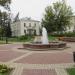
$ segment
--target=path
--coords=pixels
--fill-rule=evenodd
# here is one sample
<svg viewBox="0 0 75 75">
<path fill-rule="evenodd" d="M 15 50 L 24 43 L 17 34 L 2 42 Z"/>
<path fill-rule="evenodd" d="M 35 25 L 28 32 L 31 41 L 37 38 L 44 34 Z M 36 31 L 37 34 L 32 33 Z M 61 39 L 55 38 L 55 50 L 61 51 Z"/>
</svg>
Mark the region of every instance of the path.
<svg viewBox="0 0 75 75">
<path fill-rule="evenodd" d="M 19 50 L 16 48 L 21 47 L 23 46 L 20 44 L 14 44 L 4 45 L 0 45 L 0 63 L 9 65 L 10 67 L 14 67 L 15 69 L 12 74 L 13 75 L 68 75 L 65 69 L 68 68 L 70 68 L 74 66 L 75 65 L 73 61 L 73 57 L 72 52 L 75 51 L 75 43 L 68 43 L 68 45 L 72 48 L 67 48 L 66 50 L 58 51 L 54 50 L 56 51 L 33 51 L 23 50 Z"/>
</svg>

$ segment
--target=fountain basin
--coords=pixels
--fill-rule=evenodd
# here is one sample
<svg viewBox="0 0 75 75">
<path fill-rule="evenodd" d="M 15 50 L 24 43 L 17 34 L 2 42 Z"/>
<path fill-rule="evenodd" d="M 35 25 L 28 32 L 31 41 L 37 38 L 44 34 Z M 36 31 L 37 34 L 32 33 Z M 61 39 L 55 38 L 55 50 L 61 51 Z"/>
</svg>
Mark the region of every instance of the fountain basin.
<svg viewBox="0 0 75 75">
<path fill-rule="evenodd" d="M 23 48 L 26 49 L 39 50 L 54 49 L 62 49 L 66 47 L 66 43 L 64 42 L 49 42 L 49 44 L 40 44 L 42 43 L 35 44 L 33 43 L 23 44 Z"/>
</svg>

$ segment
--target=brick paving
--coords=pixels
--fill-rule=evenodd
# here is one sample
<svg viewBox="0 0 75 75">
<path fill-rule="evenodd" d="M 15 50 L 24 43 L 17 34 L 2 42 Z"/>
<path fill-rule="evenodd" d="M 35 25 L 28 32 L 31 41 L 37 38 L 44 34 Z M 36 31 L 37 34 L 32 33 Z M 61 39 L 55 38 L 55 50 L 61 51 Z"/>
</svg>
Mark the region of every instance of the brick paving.
<svg viewBox="0 0 75 75">
<path fill-rule="evenodd" d="M 24 57 L 21 59 L 15 62 L 19 63 L 23 63 L 34 64 L 53 64 L 66 63 L 73 63 L 73 55 L 68 53 L 63 52 L 61 53 L 35 53 L 24 58 Z"/>
<path fill-rule="evenodd" d="M 22 53 L 14 51 L 0 51 L 0 61 L 5 62 L 6 62 L 13 59 L 18 57 L 26 53 Z"/>
<path fill-rule="evenodd" d="M 5 44 L 3 45 L 4 44 L 0 45 L 0 50 L 10 50 L 15 47 L 17 48 L 18 47 L 22 47 L 22 45 L 20 44 Z"/>
<path fill-rule="evenodd" d="M 6 64 L 10 66 L 10 67 L 14 67 L 15 69 L 11 75 L 67 75 L 66 70 L 65 72 L 65 68 L 70 68 L 74 66 L 75 65 L 73 61 L 73 56 L 72 52 L 75 51 L 75 43 L 69 43 L 67 44 L 71 47 L 61 51 L 50 51 L 52 50 L 48 51 L 43 51 L 39 52 L 41 51 L 37 51 L 21 50 L 16 49 L 18 48 L 22 48 L 22 44 L 12 44 L 4 45 L 0 45 L 0 64 L 3 63 L 1 64 Z"/>
<path fill-rule="evenodd" d="M 24 69 L 22 75 L 57 75 L 55 71 L 55 70 L 42 69 Z"/>
</svg>

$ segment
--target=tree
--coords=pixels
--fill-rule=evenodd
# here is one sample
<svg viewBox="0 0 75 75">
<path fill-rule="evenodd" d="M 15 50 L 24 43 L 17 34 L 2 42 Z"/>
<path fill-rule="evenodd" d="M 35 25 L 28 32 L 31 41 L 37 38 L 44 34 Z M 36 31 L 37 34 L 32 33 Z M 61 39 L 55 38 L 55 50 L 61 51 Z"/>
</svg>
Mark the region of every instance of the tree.
<svg viewBox="0 0 75 75">
<path fill-rule="evenodd" d="M 1 13 L 0 17 L 0 21 L 1 29 L 2 27 L 4 28 L 2 29 L 0 30 L 2 31 L 3 29 L 4 32 L 3 34 L 5 35 L 2 35 L 6 37 L 6 44 L 7 42 L 7 37 L 11 36 L 11 32 L 10 23 L 11 19 L 10 18 L 10 6 L 11 0 L 0 0 L 0 5 L 5 8 L 8 12 L 1 12 L 0 15 Z"/>
<path fill-rule="evenodd" d="M 5 36 L 10 37 L 11 37 L 11 32 L 12 34 L 10 24 L 8 21 L 8 26 L 6 26 L 6 28 L 7 32 L 5 32 Z"/>
<path fill-rule="evenodd" d="M 70 19 L 71 19 L 73 12 L 72 14 L 72 10 L 71 7 L 66 5 L 65 3 L 61 2 L 60 2 L 53 3 L 53 6 L 50 6 L 46 7 L 44 16 L 42 20 L 42 25 L 46 27 L 46 28 L 49 33 L 52 32 L 61 32 L 65 31 L 68 26 L 69 28 L 70 23 Z"/>
<path fill-rule="evenodd" d="M 4 35 L 5 37 L 5 31 L 6 33 L 5 28 L 5 21 L 7 17 L 6 12 L 0 12 L 0 36 L 3 40 Z"/>
<path fill-rule="evenodd" d="M 11 3 L 11 0 L 0 0 L 0 5 L 2 6 L 6 6 L 6 5 Z"/>
</svg>

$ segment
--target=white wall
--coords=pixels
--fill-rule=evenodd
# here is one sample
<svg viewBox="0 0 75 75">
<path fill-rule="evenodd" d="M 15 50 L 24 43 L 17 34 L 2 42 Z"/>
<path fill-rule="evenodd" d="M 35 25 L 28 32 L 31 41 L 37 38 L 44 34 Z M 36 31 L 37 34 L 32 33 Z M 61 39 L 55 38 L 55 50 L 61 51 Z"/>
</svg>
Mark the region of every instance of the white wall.
<svg viewBox="0 0 75 75">
<path fill-rule="evenodd" d="M 36 31 L 36 35 L 39 35 L 40 33 L 40 29 L 39 31 L 40 26 L 40 22 L 39 21 L 29 20 L 21 20 L 17 22 L 11 24 L 11 28 L 13 33 L 12 32 L 12 36 L 20 36 L 25 35 L 24 30 L 26 30 L 26 35 L 27 33 L 27 29 L 29 28 L 37 30 Z M 26 23 L 26 27 L 24 27 L 24 23 Z M 31 27 L 29 27 L 29 23 L 31 23 Z M 36 22 L 36 27 L 35 25 Z"/>
</svg>

